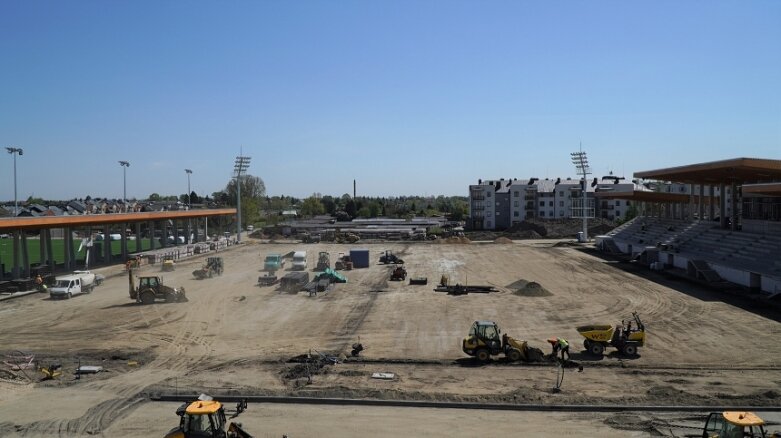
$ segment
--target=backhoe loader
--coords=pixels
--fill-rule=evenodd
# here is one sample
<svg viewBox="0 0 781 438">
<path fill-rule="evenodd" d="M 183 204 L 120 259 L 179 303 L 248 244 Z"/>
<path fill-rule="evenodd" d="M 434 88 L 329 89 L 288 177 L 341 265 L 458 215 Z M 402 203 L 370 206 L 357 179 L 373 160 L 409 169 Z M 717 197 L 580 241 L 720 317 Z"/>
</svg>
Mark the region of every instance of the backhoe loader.
<svg viewBox="0 0 781 438">
<path fill-rule="evenodd" d="M 232 422 L 228 425 L 223 404 L 208 397 L 181 405 L 176 412 L 180 417 L 180 424 L 168 433 L 164 438 L 254 438 L 250 434 L 243 430 L 240 423 Z M 246 409 L 246 402 L 239 402 L 234 417 Z"/>
<path fill-rule="evenodd" d="M 731 438 L 735 437 L 746 438 L 772 438 L 781 437 L 779 433 L 768 434 L 764 428 L 765 421 L 752 412 L 734 411 L 725 411 L 721 412 L 710 413 L 702 430 L 702 434 L 692 435 L 685 435 L 686 437 L 719 438 Z"/>
<path fill-rule="evenodd" d="M 533 347 L 529 347 L 527 341 L 516 339 L 505 334 L 501 336 L 501 331 L 495 322 L 491 321 L 475 321 L 472 325 L 467 337 L 462 340 L 462 349 L 466 354 L 474 357 L 483 362 L 488 361 L 492 356 L 502 354 L 510 361 L 517 361 L 538 362 L 543 360 L 543 354 L 541 350 Z"/>
</svg>

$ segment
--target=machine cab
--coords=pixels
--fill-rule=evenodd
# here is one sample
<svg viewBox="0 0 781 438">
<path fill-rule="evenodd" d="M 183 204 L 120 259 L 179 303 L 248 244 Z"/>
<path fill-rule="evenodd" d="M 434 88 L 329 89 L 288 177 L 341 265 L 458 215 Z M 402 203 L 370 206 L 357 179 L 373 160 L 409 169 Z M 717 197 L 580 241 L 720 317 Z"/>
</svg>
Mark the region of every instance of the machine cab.
<svg viewBox="0 0 781 438">
<path fill-rule="evenodd" d="M 144 289 L 147 288 L 155 288 L 161 283 L 158 278 L 159 277 L 140 277 L 139 282 L 140 288 Z"/>
<path fill-rule="evenodd" d="M 702 438 L 766 438 L 767 436 L 763 426 L 765 422 L 754 413 L 748 412 L 738 412 L 727 411 L 719 413 L 711 413 L 707 419 L 703 433 Z"/>
<path fill-rule="evenodd" d="M 463 346 L 465 350 L 473 350 L 479 347 L 488 347 L 493 351 L 498 351 L 501 346 L 501 332 L 495 322 L 491 321 L 475 321 L 471 327 L 466 338 L 463 340 Z"/>
<path fill-rule="evenodd" d="M 202 401 L 200 400 L 191 403 L 183 405 L 177 410 L 177 414 L 181 416 L 179 431 L 180 435 L 186 438 L 205 438 L 224 437 L 226 421 L 224 410 L 220 402 L 209 400 Z"/>
</svg>

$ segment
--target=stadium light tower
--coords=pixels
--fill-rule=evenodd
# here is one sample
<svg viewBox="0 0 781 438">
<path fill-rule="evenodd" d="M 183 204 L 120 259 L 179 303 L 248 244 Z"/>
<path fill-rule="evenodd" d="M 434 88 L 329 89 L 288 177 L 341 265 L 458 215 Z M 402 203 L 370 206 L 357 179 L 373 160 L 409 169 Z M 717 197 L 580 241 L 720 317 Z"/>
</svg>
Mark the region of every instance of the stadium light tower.
<svg viewBox="0 0 781 438">
<path fill-rule="evenodd" d="M 18 210 L 17 187 L 17 178 L 16 163 L 16 159 L 17 155 L 22 157 L 23 153 L 23 149 L 15 147 L 6 147 L 8 153 L 13 155 L 14 163 L 14 217 L 18 216 Z"/>
<path fill-rule="evenodd" d="M 123 169 L 123 203 L 125 204 L 127 203 L 126 190 L 126 169 L 131 164 L 127 161 L 120 160 L 119 163 Z"/>
<path fill-rule="evenodd" d="M 581 149 L 577 152 L 571 153 L 572 163 L 575 165 L 577 174 L 582 176 L 582 195 L 580 213 L 583 220 L 583 235 L 584 241 L 588 241 L 588 233 L 587 226 L 588 214 L 587 183 L 588 176 L 591 172 L 588 162 L 586 152 Z"/>
<path fill-rule="evenodd" d="M 186 175 L 187 173 L 188 189 L 187 193 L 188 205 L 188 209 L 191 209 L 191 200 L 190 195 L 191 191 L 190 190 L 190 175 L 193 173 L 191 169 L 185 169 Z"/>
<path fill-rule="evenodd" d="M 241 229 L 241 180 L 242 172 L 246 172 L 250 164 L 251 157 L 241 155 L 236 157 L 234 167 L 234 171 L 236 176 L 237 190 L 237 241 L 240 242 Z"/>
</svg>

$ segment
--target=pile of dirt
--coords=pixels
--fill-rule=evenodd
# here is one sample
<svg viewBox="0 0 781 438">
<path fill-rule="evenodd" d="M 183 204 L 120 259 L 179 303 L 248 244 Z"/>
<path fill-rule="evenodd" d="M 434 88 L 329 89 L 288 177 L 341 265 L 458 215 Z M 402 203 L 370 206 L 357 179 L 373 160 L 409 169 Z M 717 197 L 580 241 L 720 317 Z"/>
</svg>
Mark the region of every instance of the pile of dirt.
<svg viewBox="0 0 781 438">
<path fill-rule="evenodd" d="M 512 240 L 506 237 L 499 237 L 494 240 L 494 243 L 501 244 L 511 244 L 513 243 Z"/>
<path fill-rule="evenodd" d="M 552 296 L 553 294 L 538 283 L 537 282 L 521 279 L 507 286 L 508 289 L 512 290 L 514 295 L 518 296 L 533 297 L 539 297 Z"/>
<path fill-rule="evenodd" d="M 309 353 L 296 356 L 289 359 L 287 363 L 294 363 L 293 367 L 287 367 L 281 371 L 282 376 L 284 380 L 296 380 L 300 378 L 307 378 L 310 382 L 313 375 L 328 374 L 327 366 L 339 362 L 339 356 L 325 353 Z"/>
<path fill-rule="evenodd" d="M 472 242 L 469 238 L 462 236 L 453 236 L 447 238 L 434 240 L 436 243 L 443 244 L 468 244 Z"/>
</svg>

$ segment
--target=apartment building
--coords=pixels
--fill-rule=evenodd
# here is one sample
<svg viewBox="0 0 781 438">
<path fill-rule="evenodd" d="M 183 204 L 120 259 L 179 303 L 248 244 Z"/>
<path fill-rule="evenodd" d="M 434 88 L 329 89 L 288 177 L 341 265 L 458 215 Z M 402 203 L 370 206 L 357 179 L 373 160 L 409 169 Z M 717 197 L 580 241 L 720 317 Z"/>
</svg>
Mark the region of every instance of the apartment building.
<svg viewBox="0 0 781 438">
<path fill-rule="evenodd" d="M 468 227 L 477 230 L 501 230 L 527 219 L 563 219 L 579 217 L 582 207 L 582 186 L 580 180 L 571 178 L 543 179 L 534 178 L 521 180 L 502 178 L 498 180 L 479 180 L 477 184 L 469 186 L 470 199 Z M 631 201 L 621 200 L 607 200 L 595 202 L 594 192 L 603 190 L 624 191 L 630 192 L 637 188 L 633 182 L 622 182 L 621 178 L 607 177 L 600 180 L 594 179 L 587 184 L 586 207 L 590 215 L 612 219 L 624 218 L 631 207 Z"/>
</svg>

